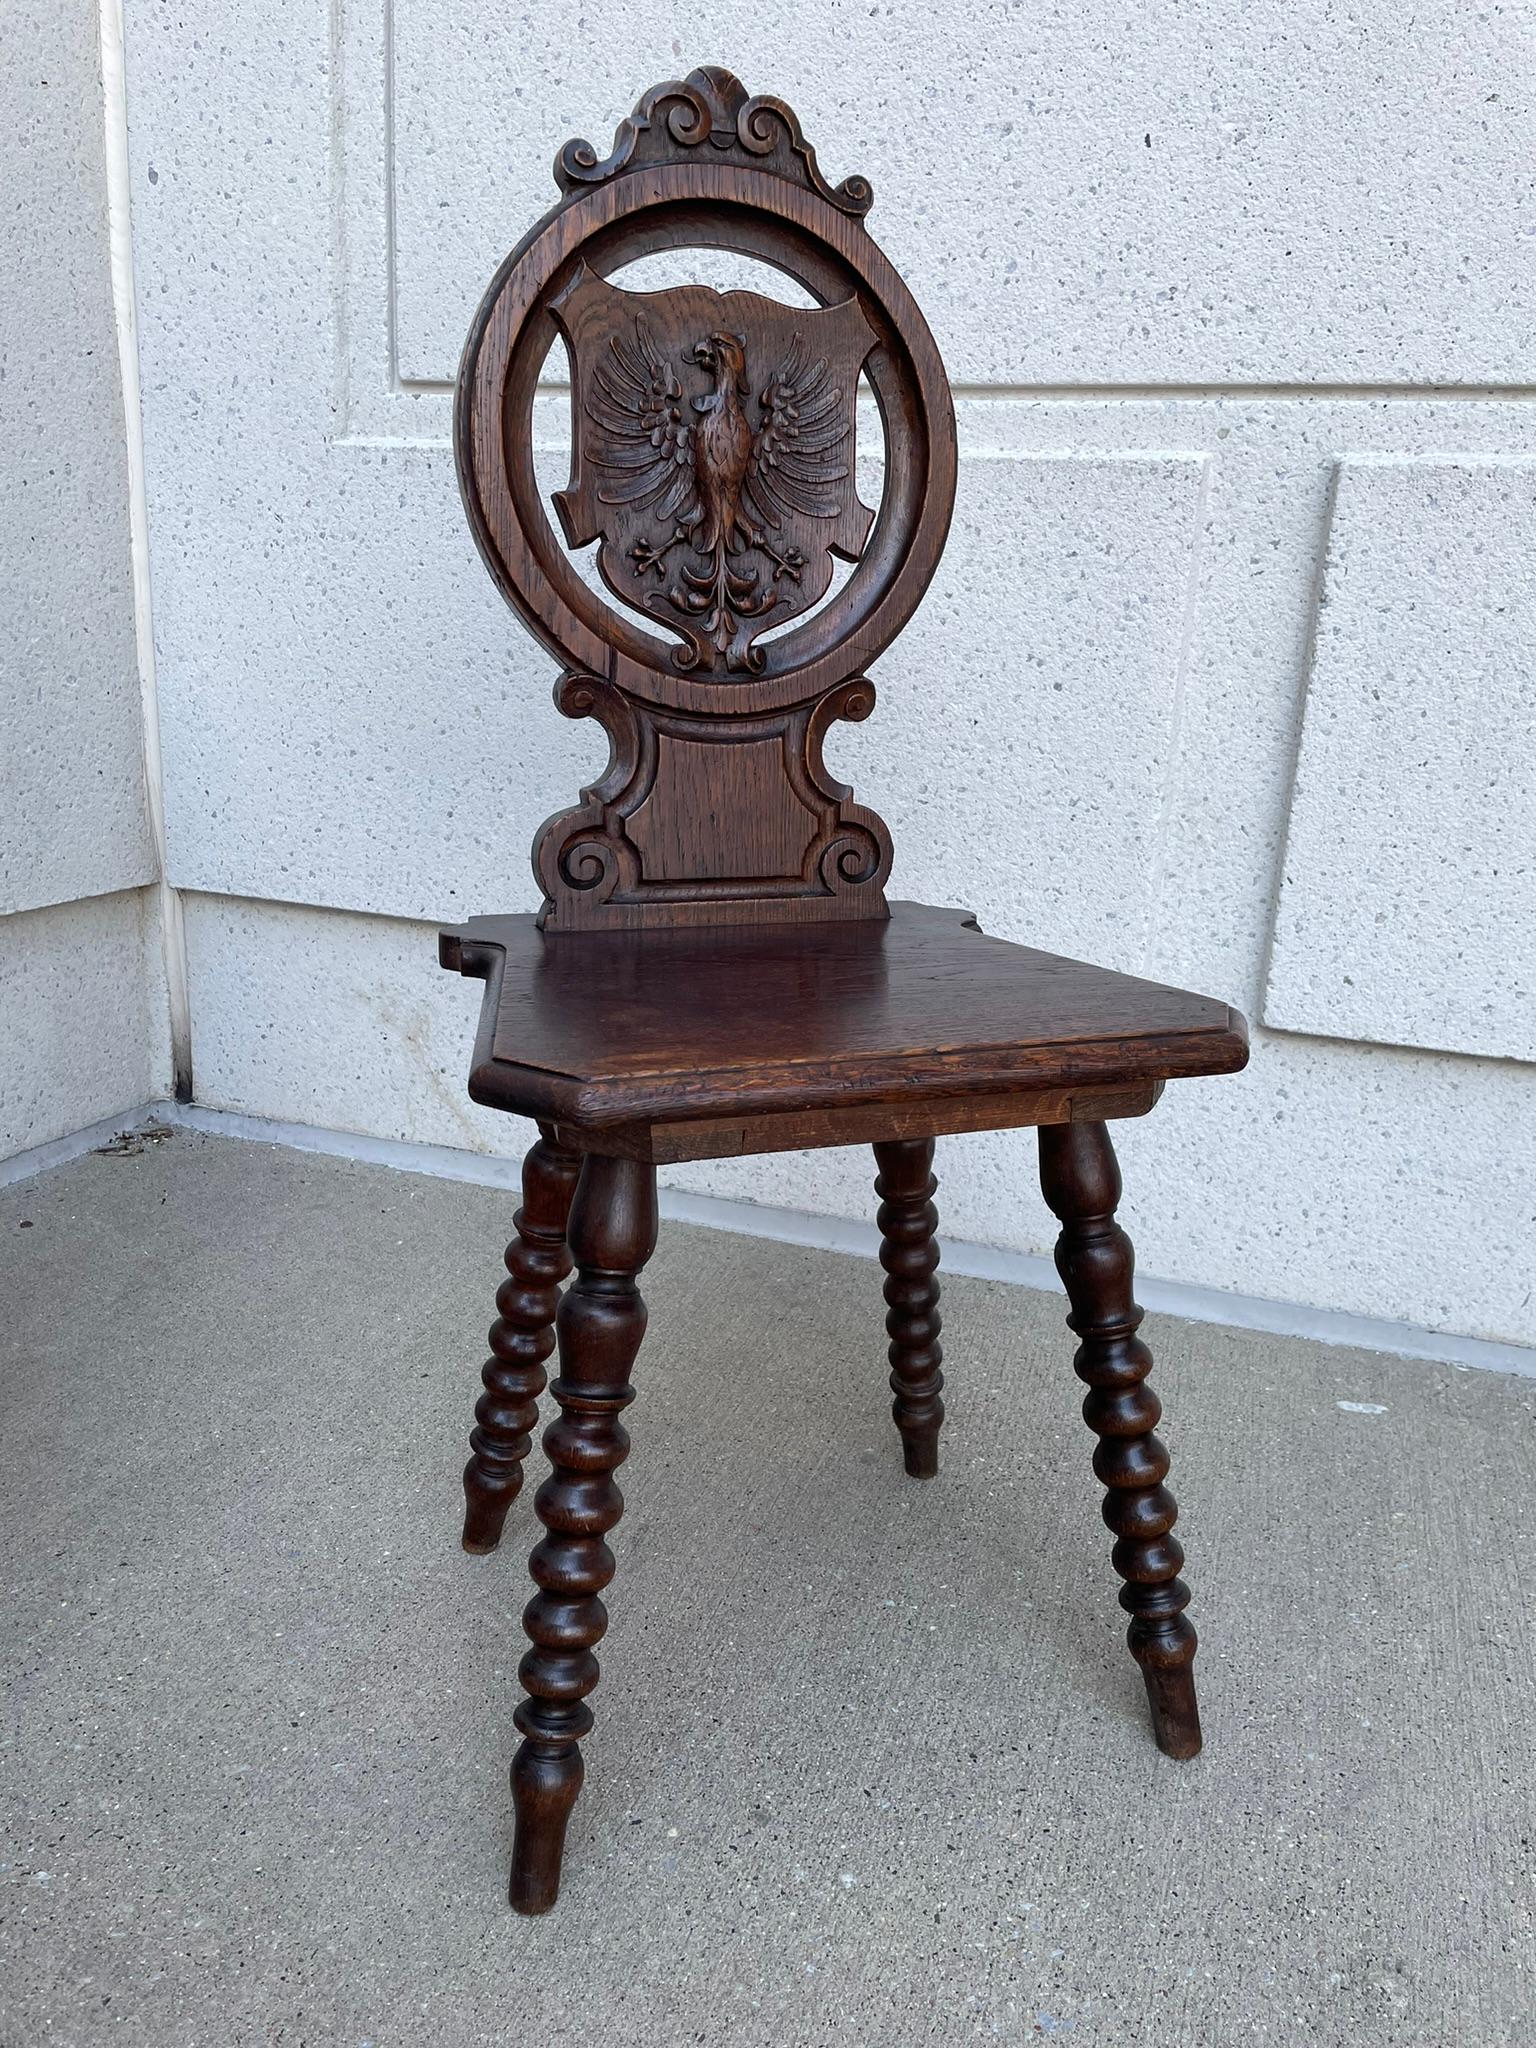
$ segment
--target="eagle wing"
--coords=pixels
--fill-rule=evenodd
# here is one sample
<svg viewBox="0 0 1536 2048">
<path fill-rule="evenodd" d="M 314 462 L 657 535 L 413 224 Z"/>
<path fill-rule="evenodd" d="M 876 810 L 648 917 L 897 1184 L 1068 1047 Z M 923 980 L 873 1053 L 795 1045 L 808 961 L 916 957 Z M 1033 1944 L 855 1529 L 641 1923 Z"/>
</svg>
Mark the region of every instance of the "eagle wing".
<svg viewBox="0 0 1536 2048">
<path fill-rule="evenodd" d="M 597 490 L 598 503 L 638 510 L 651 507 L 656 519 L 690 526 L 700 515 L 692 461 L 692 425 L 684 418 L 682 389 L 676 375 L 659 354 L 643 319 L 636 319 L 632 343 L 611 334 L 606 351 L 594 369 L 586 410 L 593 429 L 584 452 L 605 478 Z"/>
<path fill-rule="evenodd" d="M 852 453 L 852 411 L 841 388 L 833 383 L 826 356 L 814 357 L 797 331 L 784 358 L 761 395 L 763 418 L 755 438 L 742 494 L 743 511 L 760 528 L 779 528 L 795 514 L 825 520 L 837 518 L 844 508 L 843 484 L 849 479 Z"/>
</svg>

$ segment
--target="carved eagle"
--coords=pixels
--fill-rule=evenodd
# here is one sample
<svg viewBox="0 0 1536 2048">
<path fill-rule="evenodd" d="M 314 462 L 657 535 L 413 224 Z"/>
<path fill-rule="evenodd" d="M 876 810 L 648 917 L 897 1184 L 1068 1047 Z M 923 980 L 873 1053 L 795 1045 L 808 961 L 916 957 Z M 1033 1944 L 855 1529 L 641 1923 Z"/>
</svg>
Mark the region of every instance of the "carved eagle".
<svg viewBox="0 0 1536 2048">
<path fill-rule="evenodd" d="M 555 498 L 569 537 L 577 546 L 601 535 L 600 573 L 616 595 L 677 629 L 685 642 L 672 656 L 678 668 L 757 672 L 764 660 L 753 639 L 816 603 L 830 582 L 832 553 L 857 560 L 874 516 L 859 500 L 853 480 L 856 378 L 874 338 L 854 300 L 832 309 L 795 310 L 744 292 L 721 295 L 700 286 L 646 295 L 622 292 L 587 274 L 554 308 L 572 346 L 575 436 L 572 485 Z M 753 372 L 773 365 L 756 389 Z"/>
</svg>

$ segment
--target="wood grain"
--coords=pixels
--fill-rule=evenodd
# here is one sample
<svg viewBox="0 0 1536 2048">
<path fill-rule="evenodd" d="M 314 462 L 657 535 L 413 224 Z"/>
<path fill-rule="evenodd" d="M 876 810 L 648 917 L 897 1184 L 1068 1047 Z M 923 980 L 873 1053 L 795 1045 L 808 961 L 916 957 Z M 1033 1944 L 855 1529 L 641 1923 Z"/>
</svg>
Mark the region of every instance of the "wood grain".
<svg viewBox="0 0 1536 2048">
<path fill-rule="evenodd" d="M 936 1192 L 932 1139 L 892 1139 L 873 1146 L 877 1162 L 878 1227 L 881 1233 L 880 1262 L 884 1270 L 893 1418 L 902 1439 L 905 1468 L 910 1477 L 933 1478 L 938 1472 L 938 1439 L 943 1417 L 939 1298 Z"/>
<path fill-rule="evenodd" d="M 627 1378 L 645 1331 L 646 1315 L 636 1278 L 654 1249 L 656 1226 L 655 1170 L 637 1163 L 592 1157 L 582 1167 L 568 1231 L 577 1274 L 561 1301 L 557 1317 L 561 1373 L 550 1389 L 561 1413 L 543 1437 L 552 1470 L 535 1499 L 546 1534 L 533 1551 L 529 1569 L 537 1589 L 523 1616 L 530 1646 L 518 1670 L 528 1694 L 513 1717 L 524 1738 L 513 1763 L 511 1783 L 517 1820 L 509 1898 L 519 1912 L 547 1911 L 557 1896 L 566 1824 L 583 1778 L 580 1742 L 594 1721 L 586 1702 L 600 1675 L 594 1649 L 609 1621 L 601 1595 L 616 1567 L 605 1537 L 621 1517 L 624 1501 L 612 1474 L 628 1455 L 629 1438 L 620 1418 L 635 1394 Z"/>
<path fill-rule="evenodd" d="M 1144 1674 L 1156 1742 L 1171 1757 L 1191 1758 L 1202 1746 L 1192 1669 L 1198 1637 L 1185 1612 L 1191 1593 L 1179 1575 L 1185 1554 L 1172 1532 L 1179 1511 L 1165 1482 L 1170 1456 L 1155 1431 L 1162 1407 L 1147 1381 L 1153 1359 L 1137 1334 L 1143 1314 L 1132 1293 L 1134 1259 L 1130 1239 L 1114 1219 L 1121 1192 L 1120 1173 L 1108 1132 L 1101 1123 L 1043 1128 L 1040 1133 L 1041 1181 L 1046 1200 L 1063 1225 L 1054 1256 L 1070 1301 L 1069 1325 L 1081 1339 L 1073 1366 L 1090 1390 L 1082 1403 L 1084 1420 L 1100 1439 L 1093 1470 L 1106 1488 L 1102 1517 L 1117 1539 L 1111 1558 L 1124 1582 L 1119 1601 L 1130 1616 L 1127 1643 Z"/>
<path fill-rule="evenodd" d="M 1236 1070 L 1248 1057 L 1244 1023 L 1226 1004 L 985 937 L 965 912 L 896 904 L 889 920 L 832 928 L 755 927 L 544 938 L 531 917 L 478 919 L 443 937 L 443 963 L 490 982 L 469 1087 L 476 1101 L 572 1127 L 811 1110 L 1084 1087 L 1115 1087 Z"/>
<path fill-rule="evenodd" d="M 930 1138 L 948 1134 L 1028 1127 L 1048 1123 L 1134 1117 L 1149 1113 L 1161 1095 L 1164 1083 L 1151 1081 L 1119 1086 L 1018 1092 L 1002 1095 L 918 1097 L 910 1102 L 878 1102 L 854 1107 L 782 1112 L 745 1118 L 725 1116 L 673 1122 L 662 1119 L 619 1126 L 550 1126 L 570 1147 L 667 1164 L 694 1159 L 736 1157 L 790 1150 L 809 1150 L 904 1138 Z"/>
<path fill-rule="evenodd" d="M 562 1145 L 547 1124 L 525 1158 L 522 1174 L 523 1203 L 514 1216 L 515 1235 L 504 1256 L 508 1275 L 496 1297 L 498 1316 L 489 1333 L 490 1356 L 482 1370 L 483 1391 L 476 1406 L 470 1458 L 462 1476 L 467 1506 L 461 1543 L 467 1552 L 481 1555 L 497 1547 L 508 1510 L 519 1493 L 545 1379 L 544 1363 L 554 1348 L 554 1323 L 560 1288 L 572 1267 L 565 1240 L 567 1219 L 581 1163 L 577 1152 Z"/>
</svg>

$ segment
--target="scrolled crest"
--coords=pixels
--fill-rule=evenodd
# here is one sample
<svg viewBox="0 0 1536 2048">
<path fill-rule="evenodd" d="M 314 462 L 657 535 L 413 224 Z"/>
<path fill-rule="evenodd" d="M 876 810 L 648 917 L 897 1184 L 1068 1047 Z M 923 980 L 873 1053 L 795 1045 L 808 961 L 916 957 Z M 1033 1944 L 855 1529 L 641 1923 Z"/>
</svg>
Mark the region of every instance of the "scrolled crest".
<svg viewBox="0 0 1536 2048">
<path fill-rule="evenodd" d="M 668 81 L 650 89 L 616 131 L 613 150 L 603 159 L 587 139 L 570 139 L 556 154 L 555 181 L 565 193 L 604 183 L 627 171 L 674 160 L 705 145 L 723 154 L 736 153 L 753 165 L 801 183 L 851 217 L 862 218 L 873 202 L 872 186 L 866 178 L 854 174 L 833 187 L 820 171 L 814 149 L 805 139 L 797 117 L 784 101 L 772 96 L 750 96 L 738 78 L 721 66 L 704 66 L 690 72 L 684 81 Z"/>
</svg>

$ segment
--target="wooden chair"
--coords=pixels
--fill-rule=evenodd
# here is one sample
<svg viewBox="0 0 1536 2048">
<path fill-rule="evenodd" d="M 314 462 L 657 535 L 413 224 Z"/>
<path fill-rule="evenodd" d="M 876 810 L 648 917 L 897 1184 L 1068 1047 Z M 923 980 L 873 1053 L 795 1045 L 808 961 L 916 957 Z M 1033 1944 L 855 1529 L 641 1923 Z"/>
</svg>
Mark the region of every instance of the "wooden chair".
<svg viewBox="0 0 1536 2048">
<path fill-rule="evenodd" d="M 1169 1078 L 1236 1071 L 1247 1059 L 1244 1021 L 1225 1004 L 984 937 L 966 912 L 887 902 L 888 832 L 823 765 L 827 727 L 872 713 L 867 667 L 909 619 L 936 568 L 952 511 L 957 451 L 948 381 L 922 314 L 863 226 L 872 191 L 861 177 L 830 186 L 790 109 L 710 67 L 647 92 L 602 161 L 588 142 L 567 143 L 554 166 L 562 198 L 501 266 L 473 322 L 458 381 L 454 434 L 464 503 L 486 566 L 521 617 L 562 665 L 555 701 L 566 716 L 599 720 L 612 744 L 606 773 L 536 835 L 540 914 L 484 917 L 442 935 L 442 964 L 487 982 L 469 1089 L 475 1101 L 537 1120 L 465 1473 L 467 1550 L 493 1550 L 520 1481 L 557 1332 L 560 1359 L 525 1629 L 511 1904 L 530 1914 L 554 1904 L 604 1630 L 631 1373 L 647 1319 L 636 1280 L 655 1243 L 658 1163 L 867 1142 L 875 1149 L 894 1414 L 909 1475 L 933 1478 L 942 1416 L 933 1153 L 938 1134 L 1037 1125 L 1044 1194 L 1062 1224 L 1057 1250 L 1118 1574 L 1159 1746 L 1179 1758 L 1200 1748 L 1182 1560 L 1126 1237 L 1113 1219 L 1121 1184 L 1105 1120 L 1149 1112 Z M 696 285 L 637 294 L 607 280 L 642 255 L 699 247 L 740 252 L 800 281 L 813 309 Z M 570 358 L 572 476 L 553 499 L 566 546 L 554 532 L 534 474 L 532 411 L 541 366 L 558 338 Z M 873 514 L 855 484 L 856 388 L 871 388 L 886 442 L 883 493 Z M 629 617 L 592 588 L 567 553 L 596 542 L 600 581 Z M 853 567 L 832 595 L 833 556 Z"/>
</svg>

